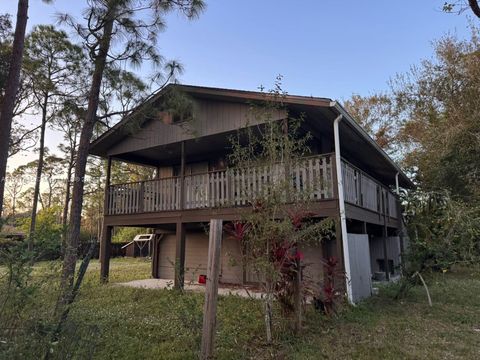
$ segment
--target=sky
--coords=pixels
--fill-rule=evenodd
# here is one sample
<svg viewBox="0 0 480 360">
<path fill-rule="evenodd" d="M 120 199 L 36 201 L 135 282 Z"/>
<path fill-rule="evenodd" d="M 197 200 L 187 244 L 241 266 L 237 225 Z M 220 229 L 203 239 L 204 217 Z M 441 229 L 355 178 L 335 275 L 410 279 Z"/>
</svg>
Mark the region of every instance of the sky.
<svg viewBox="0 0 480 360">
<path fill-rule="evenodd" d="M 206 0 L 207 8 L 197 21 L 189 21 L 177 14 L 167 16 L 167 28 L 159 37 L 159 50 L 166 59 L 177 59 L 185 66 L 185 72 L 179 80 L 187 84 L 250 90 L 256 90 L 261 84 L 270 89 L 277 74 L 283 75 L 283 87 L 289 94 L 318 96 L 341 100 L 347 99 L 353 94 L 368 95 L 388 88 L 387 81 L 396 74 L 407 72 L 411 66 L 433 56 L 432 41 L 448 33 L 455 34 L 461 38 L 469 35 L 467 13 L 459 15 L 442 13 L 441 8 L 445 0 L 405 0 L 401 1 L 385 0 L 298 0 Z M 55 23 L 55 14 L 67 12 L 79 19 L 86 0 L 56 0 L 51 4 L 45 4 L 39 0 L 30 0 L 28 29 L 37 24 Z M 16 0 L 0 0 L 0 13 L 16 14 Z M 35 158 L 35 152 L 14 157 L 9 165 L 10 169 Z M 49 149 L 54 150 L 60 138 L 50 131 L 46 136 Z M 144 66 L 139 72 L 144 75 L 151 73 L 149 66 Z"/>
</svg>

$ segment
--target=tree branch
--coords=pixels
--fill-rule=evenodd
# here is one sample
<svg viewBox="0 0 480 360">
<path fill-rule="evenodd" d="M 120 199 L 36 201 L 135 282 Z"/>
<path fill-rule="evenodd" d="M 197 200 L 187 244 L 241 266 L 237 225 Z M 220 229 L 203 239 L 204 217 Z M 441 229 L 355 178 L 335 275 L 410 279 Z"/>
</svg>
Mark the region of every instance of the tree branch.
<svg viewBox="0 0 480 360">
<path fill-rule="evenodd" d="M 468 0 L 468 2 L 474 14 L 479 18 L 480 18 L 480 6 L 478 2 L 478 0 Z"/>
</svg>

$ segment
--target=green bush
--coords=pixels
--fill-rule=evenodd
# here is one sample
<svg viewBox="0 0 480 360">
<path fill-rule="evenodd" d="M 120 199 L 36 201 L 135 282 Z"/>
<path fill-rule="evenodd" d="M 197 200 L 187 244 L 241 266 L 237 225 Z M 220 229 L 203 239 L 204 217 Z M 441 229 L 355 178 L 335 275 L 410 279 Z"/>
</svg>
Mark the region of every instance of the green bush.
<svg viewBox="0 0 480 360">
<path fill-rule="evenodd" d="M 12 240 L 14 239 L 0 237 L 0 250 L 4 250 L 7 249 L 12 246 L 14 246 L 19 243 L 18 242 L 17 240 Z"/>
<path fill-rule="evenodd" d="M 410 272 L 428 270 L 442 270 L 450 268 L 453 264 L 474 264 L 480 260 L 480 205 L 473 203 L 468 203 L 451 197 L 446 193 L 434 193 L 416 192 L 409 195 L 406 201 L 407 227 L 410 240 L 410 246 L 407 255 Z"/>
<path fill-rule="evenodd" d="M 149 233 L 148 229 L 139 227 L 123 227 L 116 229 L 115 233 L 112 237 L 112 242 L 114 243 L 118 243 L 129 242 L 133 240 L 136 235 L 142 234 Z"/>
<path fill-rule="evenodd" d="M 37 260 L 51 260 L 60 258 L 62 250 L 62 240 L 63 228 L 59 220 L 61 209 L 57 207 L 52 207 L 40 210 L 37 214 L 35 231 L 34 236 L 34 247 Z M 30 218 L 21 220 L 20 227 L 25 233 L 29 232 L 31 220 Z"/>
</svg>

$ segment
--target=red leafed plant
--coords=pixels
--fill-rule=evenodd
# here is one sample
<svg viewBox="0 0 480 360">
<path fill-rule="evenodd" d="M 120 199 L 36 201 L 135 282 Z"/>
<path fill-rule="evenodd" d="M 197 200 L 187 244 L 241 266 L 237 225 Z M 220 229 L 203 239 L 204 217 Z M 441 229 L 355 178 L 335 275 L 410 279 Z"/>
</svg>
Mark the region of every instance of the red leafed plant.
<svg viewBox="0 0 480 360">
<path fill-rule="evenodd" d="M 244 239 L 247 233 L 250 228 L 250 224 L 244 222 L 234 221 L 234 222 L 226 224 L 224 228 L 225 232 L 233 237 L 238 240 L 241 241 Z"/>
<path fill-rule="evenodd" d="M 289 242 L 284 240 L 285 241 L 272 242 L 271 261 L 278 270 L 279 275 L 275 284 L 275 297 L 279 302 L 284 313 L 287 314 L 294 312 L 294 304 L 295 278 L 297 277 L 297 273 L 302 271 L 301 261 L 304 257 L 303 253 L 299 251 L 296 243 Z"/>
<path fill-rule="evenodd" d="M 336 313 L 336 305 L 339 300 L 343 297 L 336 287 L 336 279 L 339 277 L 343 277 L 343 273 L 338 270 L 338 264 L 339 262 L 337 258 L 332 256 L 327 259 L 323 260 L 325 277 L 324 283 L 321 292 L 320 299 L 315 299 L 322 303 L 322 309 L 327 315 L 331 315 Z"/>
<path fill-rule="evenodd" d="M 313 212 L 305 211 L 291 210 L 287 210 L 288 215 L 292 223 L 292 224 L 296 230 L 300 229 L 304 223 L 306 219 L 308 219 L 315 215 Z"/>
</svg>

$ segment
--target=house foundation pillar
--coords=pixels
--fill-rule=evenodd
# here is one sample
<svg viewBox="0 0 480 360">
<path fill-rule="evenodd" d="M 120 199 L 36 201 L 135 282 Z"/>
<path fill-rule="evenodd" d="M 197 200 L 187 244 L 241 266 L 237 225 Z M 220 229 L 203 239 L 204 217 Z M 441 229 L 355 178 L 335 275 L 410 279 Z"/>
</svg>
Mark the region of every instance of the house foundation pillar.
<svg viewBox="0 0 480 360">
<path fill-rule="evenodd" d="M 185 270 L 185 224 L 180 221 L 176 223 L 176 241 L 175 272 L 174 285 L 176 289 L 183 289 L 184 284 Z"/>
<path fill-rule="evenodd" d="M 104 226 L 103 228 L 101 241 L 100 242 L 100 265 L 101 263 L 100 272 L 100 276 L 101 282 L 105 283 L 108 282 L 111 247 L 112 229 L 114 228 L 111 226 Z"/>
</svg>

